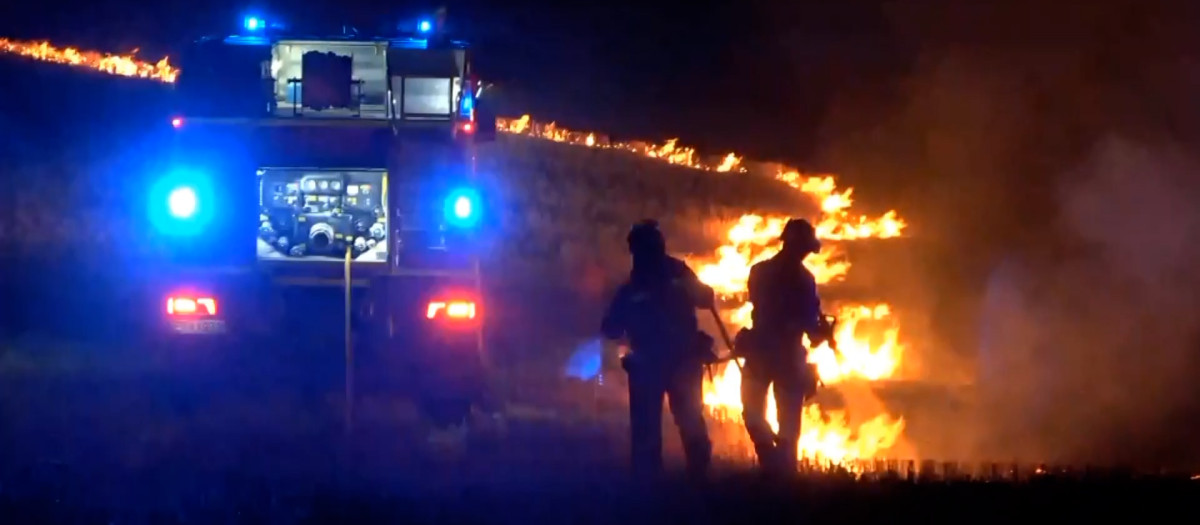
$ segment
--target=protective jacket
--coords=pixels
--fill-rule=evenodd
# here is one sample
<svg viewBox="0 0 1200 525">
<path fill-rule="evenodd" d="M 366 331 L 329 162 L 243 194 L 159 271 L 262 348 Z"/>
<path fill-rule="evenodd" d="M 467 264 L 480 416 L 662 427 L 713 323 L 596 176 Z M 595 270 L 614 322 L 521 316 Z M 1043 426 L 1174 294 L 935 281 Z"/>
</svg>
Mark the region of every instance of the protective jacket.
<svg viewBox="0 0 1200 525">
<path fill-rule="evenodd" d="M 694 272 L 681 260 L 666 255 L 646 260 L 635 260 L 629 281 L 619 288 L 602 321 L 602 332 L 609 339 L 627 338 L 635 355 L 640 352 L 639 359 L 661 362 L 682 358 L 694 349 L 698 325 L 695 313 L 696 308 L 709 308 L 713 302 L 713 290 L 699 281 Z"/>
</svg>

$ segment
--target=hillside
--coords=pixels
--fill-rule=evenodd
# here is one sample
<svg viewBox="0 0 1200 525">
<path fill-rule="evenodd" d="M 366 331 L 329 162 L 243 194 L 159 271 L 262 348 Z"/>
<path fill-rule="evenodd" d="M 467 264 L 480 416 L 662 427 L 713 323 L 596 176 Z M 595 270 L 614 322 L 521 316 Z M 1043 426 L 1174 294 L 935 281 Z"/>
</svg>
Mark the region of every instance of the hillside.
<svg viewBox="0 0 1200 525">
<path fill-rule="evenodd" d="M 747 211 L 789 212 L 811 214 L 817 212 L 813 201 L 770 178 L 742 173 L 718 173 L 674 165 L 628 152 L 582 147 L 522 136 L 502 135 L 482 152 L 482 171 L 490 175 L 490 191 L 501 205 L 496 263 L 526 269 L 536 276 L 548 271 L 565 272 L 564 277 L 600 273 L 608 283 L 624 272 L 627 264 L 624 238 L 631 223 L 644 218 L 658 218 L 669 237 L 672 250 L 679 252 L 710 252 L 723 241 L 730 224 Z"/>
</svg>

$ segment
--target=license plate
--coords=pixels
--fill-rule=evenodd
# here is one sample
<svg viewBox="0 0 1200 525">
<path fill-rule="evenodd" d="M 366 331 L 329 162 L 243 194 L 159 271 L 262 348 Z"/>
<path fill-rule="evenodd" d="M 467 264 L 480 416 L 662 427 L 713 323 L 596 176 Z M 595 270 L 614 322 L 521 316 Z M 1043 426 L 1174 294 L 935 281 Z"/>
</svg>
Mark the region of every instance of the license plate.
<svg viewBox="0 0 1200 525">
<path fill-rule="evenodd" d="M 213 334 L 224 333 L 226 329 L 224 320 L 172 320 L 172 326 L 176 332 L 183 334 Z"/>
</svg>

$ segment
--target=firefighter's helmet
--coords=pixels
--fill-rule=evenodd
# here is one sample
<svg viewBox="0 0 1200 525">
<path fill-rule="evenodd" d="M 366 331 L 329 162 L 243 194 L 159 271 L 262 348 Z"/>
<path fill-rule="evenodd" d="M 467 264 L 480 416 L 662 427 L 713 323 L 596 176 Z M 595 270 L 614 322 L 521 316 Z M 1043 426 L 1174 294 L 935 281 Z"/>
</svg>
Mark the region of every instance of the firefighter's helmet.
<svg viewBox="0 0 1200 525">
<path fill-rule="evenodd" d="M 818 253 L 821 248 L 821 244 L 817 236 L 816 231 L 812 224 L 807 219 L 790 219 L 786 224 L 782 232 L 780 239 L 785 245 L 791 245 L 806 253 Z"/>
<path fill-rule="evenodd" d="M 665 253 L 665 239 L 658 227 L 657 221 L 651 219 L 647 219 L 635 224 L 631 229 L 627 237 L 628 248 L 631 254 L 645 254 L 650 255 L 654 254 Z"/>
</svg>

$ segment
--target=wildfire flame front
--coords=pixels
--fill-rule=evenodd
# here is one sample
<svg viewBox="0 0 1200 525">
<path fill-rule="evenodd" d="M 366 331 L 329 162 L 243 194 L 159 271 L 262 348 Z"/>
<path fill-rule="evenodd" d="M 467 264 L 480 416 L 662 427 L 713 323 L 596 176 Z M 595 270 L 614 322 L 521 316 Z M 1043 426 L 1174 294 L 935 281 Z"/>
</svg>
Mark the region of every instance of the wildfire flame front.
<svg viewBox="0 0 1200 525">
<path fill-rule="evenodd" d="M 122 76 L 149 79 L 174 84 L 180 70 L 170 65 L 167 56 L 156 62 L 148 62 L 136 58 L 133 53 L 122 55 L 116 55 L 91 51 L 81 51 L 72 47 L 57 47 L 46 41 L 27 42 L 0 38 L 0 53 L 14 54 L 37 60 L 86 68 L 105 73 Z"/>
</svg>

